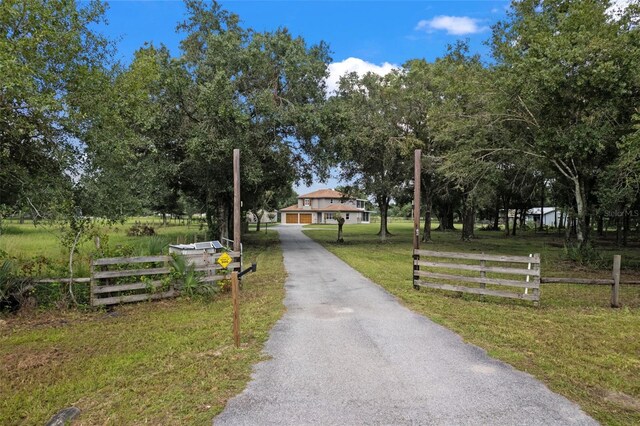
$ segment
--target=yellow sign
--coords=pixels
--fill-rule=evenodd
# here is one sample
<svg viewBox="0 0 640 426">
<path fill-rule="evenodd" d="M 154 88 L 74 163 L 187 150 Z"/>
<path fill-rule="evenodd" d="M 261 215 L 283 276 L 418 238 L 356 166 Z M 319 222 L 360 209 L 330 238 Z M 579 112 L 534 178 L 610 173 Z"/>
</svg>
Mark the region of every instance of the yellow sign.
<svg viewBox="0 0 640 426">
<path fill-rule="evenodd" d="M 229 264 L 232 263 L 233 260 L 231 256 L 229 256 L 229 254 L 225 252 L 217 259 L 217 263 L 221 265 L 222 267 L 226 269 Z"/>
</svg>

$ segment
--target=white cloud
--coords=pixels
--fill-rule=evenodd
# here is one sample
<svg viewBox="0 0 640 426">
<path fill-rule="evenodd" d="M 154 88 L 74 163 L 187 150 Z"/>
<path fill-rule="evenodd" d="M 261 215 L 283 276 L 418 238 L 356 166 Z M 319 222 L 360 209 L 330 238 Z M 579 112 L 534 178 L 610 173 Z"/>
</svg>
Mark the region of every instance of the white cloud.
<svg viewBox="0 0 640 426">
<path fill-rule="evenodd" d="M 456 35 L 461 35 L 478 33 L 487 30 L 488 27 L 480 25 L 480 20 L 463 16 L 450 16 L 440 15 L 442 16 L 437 16 L 430 20 L 423 20 L 419 21 L 414 30 L 421 30 L 429 32 L 440 30 L 445 30 L 447 34 Z"/>
<path fill-rule="evenodd" d="M 389 73 L 394 69 L 400 68 L 399 66 L 386 62 L 381 65 L 377 65 L 358 58 L 350 57 L 342 61 L 333 63 L 328 66 L 329 72 L 329 76 L 327 79 L 327 93 L 330 95 L 334 94 L 337 90 L 340 77 L 348 73 L 355 72 L 359 75 L 364 75 L 369 72 L 371 72 L 383 76 Z"/>
</svg>

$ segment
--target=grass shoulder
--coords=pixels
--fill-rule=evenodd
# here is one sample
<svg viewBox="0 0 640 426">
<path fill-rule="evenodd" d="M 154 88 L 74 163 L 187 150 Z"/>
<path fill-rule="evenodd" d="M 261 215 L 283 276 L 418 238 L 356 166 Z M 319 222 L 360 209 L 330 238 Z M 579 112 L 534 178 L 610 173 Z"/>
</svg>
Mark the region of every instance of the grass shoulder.
<svg viewBox="0 0 640 426">
<path fill-rule="evenodd" d="M 102 311 L 83 313 L 75 311 L 61 312 L 45 311 L 27 317 L 5 318 L 0 327 L 0 424 L 43 424 L 60 409 L 73 405 L 81 409 L 79 424 L 206 424 L 222 410 L 227 400 L 243 390 L 250 377 L 252 365 L 261 360 L 262 348 L 271 328 L 284 312 L 283 304 L 285 272 L 277 232 L 266 234 L 249 233 L 245 239 L 245 262 L 258 262 L 258 272 L 244 277 L 241 292 L 241 347 L 236 349 L 233 344 L 231 321 L 232 315 L 230 294 L 223 294 L 210 301 L 183 298 L 174 300 L 121 306 L 110 312 Z"/>
</svg>

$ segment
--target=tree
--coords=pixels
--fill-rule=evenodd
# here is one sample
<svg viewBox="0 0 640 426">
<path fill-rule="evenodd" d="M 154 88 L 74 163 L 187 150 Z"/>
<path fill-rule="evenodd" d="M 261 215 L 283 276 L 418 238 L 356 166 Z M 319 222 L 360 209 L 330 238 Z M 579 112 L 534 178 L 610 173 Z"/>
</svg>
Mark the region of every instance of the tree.
<svg viewBox="0 0 640 426">
<path fill-rule="evenodd" d="M 339 211 L 334 214 L 334 218 L 337 222 L 338 226 L 338 235 L 337 242 L 340 243 L 344 243 L 343 232 L 343 227 L 345 220 L 345 219 Z"/>
<path fill-rule="evenodd" d="M 101 21 L 105 6 L 95 0 L 80 7 L 74 0 L 62 2 L 16 1 L 0 2 L 0 67 L 3 85 L 0 89 L 0 204 L 30 211 L 34 219 L 45 217 L 59 206 L 69 196 L 73 183 L 71 178 L 80 172 L 77 167 L 80 149 L 77 139 L 78 132 L 89 119 L 78 106 L 86 95 L 86 86 L 102 73 L 102 65 L 108 53 L 106 40 L 91 30 L 92 25 Z"/>
<path fill-rule="evenodd" d="M 520 151 L 546 159 L 552 164 L 556 172 L 571 183 L 577 214 L 577 239 L 580 246 L 588 245 L 589 241 L 591 194 L 595 187 L 597 170 L 603 170 L 617 155 L 616 142 L 630 130 L 632 112 L 640 97 L 638 73 L 640 66 L 640 30 L 637 24 L 640 16 L 638 5 L 633 3 L 616 18 L 607 13 L 610 4 L 608 0 L 564 1 L 525 0 L 512 3 L 509 19 L 496 25 L 493 32 L 493 50 L 497 63 L 497 74 L 504 101 L 503 119 L 516 127 L 520 136 L 517 141 Z"/>
<path fill-rule="evenodd" d="M 202 201 L 205 208 L 208 226 L 213 237 L 229 235 L 232 194 L 231 157 L 233 147 L 241 150 L 243 199 L 249 200 L 248 206 L 260 205 L 267 191 L 279 192 L 289 188 L 295 179 L 310 180 L 313 167 L 307 167 L 314 154 L 317 126 L 315 116 L 324 100 L 324 80 L 329 59 L 326 45 L 322 43 L 308 47 L 302 38 L 294 38 L 285 28 L 272 32 L 259 33 L 239 27 L 239 17 L 223 10 L 215 1 L 210 7 L 199 1 L 187 1 L 188 19 L 178 27 L 187 34 L 181 45 L 183 54 L 177 64 L 183 74 L 171 91 L 172 99 L 164 108 L 176 107 L 183 118 L 181 136 L 186 156 L 180 165 L 183 190 Z"/>
<path fill-rule="evenodd" d="M 390 81 L 397 78 L 397 74 L 382 77 L 369 73 L 361 78 L 354 73 L 341 77 L 339 94 L 330 100 L 331 120 L 334 126 L 331 138 L 336 160 L 340 165 L 342 180 L 352 182 L 366 193 L 372 195 L 380 210 L 381 220 L 379 234 L 381 241 L 385 241 L 389 233 L 387 224 L 388 210 L 392 197 L 402 192 L 402 187 L 408 185 L 411 173 L 413 149 L 420 146 L 420 142 L 409 134 L 403 124 L 395 106 L 397 101 L 393 96 Z"/>
</svg>

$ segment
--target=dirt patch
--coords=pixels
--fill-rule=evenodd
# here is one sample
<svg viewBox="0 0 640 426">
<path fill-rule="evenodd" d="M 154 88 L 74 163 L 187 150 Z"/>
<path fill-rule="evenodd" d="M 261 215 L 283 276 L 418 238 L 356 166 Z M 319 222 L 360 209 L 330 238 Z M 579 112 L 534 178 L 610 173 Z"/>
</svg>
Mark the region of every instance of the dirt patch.
<svg viewBox="0 0 640 426">
<path fill-rule="evenodd" d="M 598 392 L 599 396 L 605 401 L 612 404 L 616 405 L 624 409 L 636 411 L 640 411 L 640 400 L 622 392 L 601 389 Z"/>
<path fill-rule="evenodd" d="M 10 353 L 0 358 L 0 371 L 3 370 L 8 374 L 19 371 L 32 370 L 46 367 L 47 369 L 56 367 L 69 359 L 70 354 L 55 347 L 42 350 L 27 351 L 16 353 Z"/>
</svg>

